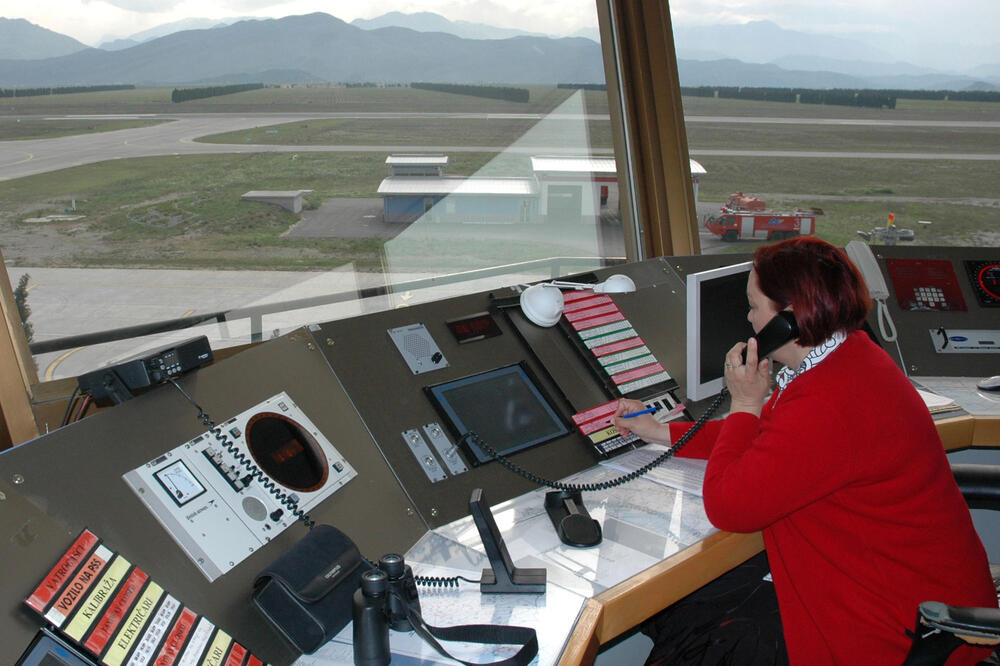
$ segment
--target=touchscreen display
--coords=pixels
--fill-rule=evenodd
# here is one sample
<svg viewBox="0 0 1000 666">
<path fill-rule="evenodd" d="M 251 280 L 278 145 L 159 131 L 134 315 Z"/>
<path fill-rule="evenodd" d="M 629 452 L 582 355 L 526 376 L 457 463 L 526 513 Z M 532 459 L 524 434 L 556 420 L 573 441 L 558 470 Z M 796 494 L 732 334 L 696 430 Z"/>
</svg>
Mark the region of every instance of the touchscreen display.
<svg viewBox="0 0 1000 666">
<path fill-rule="evenodd" d="M 512 365 L 426 388 L 427 393 L 456 435 L 460 437 L 471 431 L 475 433 L 499 453 L 506 455 L 543 443 L 568 433 L 568 429 L 535 383 L 521 365 Z M 492 457 L 470 443 L 469 450 L 475 459 L 473 465 L 488 462 Z"/>
</svg>

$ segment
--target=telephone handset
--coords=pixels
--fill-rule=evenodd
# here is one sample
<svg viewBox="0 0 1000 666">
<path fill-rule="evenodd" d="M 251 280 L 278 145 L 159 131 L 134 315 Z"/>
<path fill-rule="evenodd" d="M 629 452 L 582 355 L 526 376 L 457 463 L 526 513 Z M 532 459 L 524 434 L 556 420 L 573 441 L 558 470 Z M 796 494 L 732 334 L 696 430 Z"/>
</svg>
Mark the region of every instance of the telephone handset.
<svg viewBox="0 0 1000 666">
<path fill-rule="evenodd" d="M 758 360 L 762 359 L 791 340 L 798 338 L 799 332 L 796 320 L 792 312 L 787 310 L 781 310 L 754 336 L 758 343 Z M 746 363 L 747 353 L 747 347 L 742 350 L 743 363 Z"/>
<path fill-rule="evenodd" d="M 888 288 L 881 271 L 869 245 L 857 240 L 848 243 L 845 247 L 846 253 L 862 274 L 872 299 L 885 300 L 889 295 Z"/>
<path fill-rule="evenodd" d="M 897 332 L 887 308 L 886 301 L 889 295 L 888 289 L 882 273 L 869 245 L 861 241 L 855 240 L 850 242 L 844 247 L 848 256 L 861 273 L 866 284 L 871 298 L 875 303 L 881 336 L 887 342 L 894 342 L 897 337 Z"/>
</svg>

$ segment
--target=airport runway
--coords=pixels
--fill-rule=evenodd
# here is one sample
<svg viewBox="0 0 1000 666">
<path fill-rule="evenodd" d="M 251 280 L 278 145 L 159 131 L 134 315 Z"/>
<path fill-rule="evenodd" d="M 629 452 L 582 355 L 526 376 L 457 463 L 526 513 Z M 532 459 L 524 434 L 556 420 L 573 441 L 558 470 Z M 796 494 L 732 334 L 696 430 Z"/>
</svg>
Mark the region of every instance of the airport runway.
<svg viewBox="0 0 1000 666">
<path fill-rule="evenodd" d="M 556 154 L 579 153 L 579 146 L 447 146 L 405 145 L 348 145 L 320 146 L 200 143 L 194 139 L 208 135 L 298 121 L 330 118 L 367 119 L 431 118 L 536 119 L 548 118 L 585 120 L 608 118 L 590 115 L 399 113 L 324 113 L 320 114 L 278 113 L 271 114 L 171 114 L 115 116 L 165 119 L 169 121 L 154 126 L 47 139 L 0 142 L 0 181 L 13 179 L 106 160 L 165 155 L 271 152 L 383 152 L 387 153 L 424 152 L 520 152 L 537 154 L 542 150 Z M 691 149 L 691 156 L 722 155 L 764 157 L 850 158 L 859 159 L 933 159 L 995 161 L 1000 159 L 1000 154 L 952 154 L 909 152 L 764 151 L 744 150 L 705 150 Z M 760 123 L 785 124 L 825 124 L 974 127 L 1000 129 L 1000 122 L 954 121 L 859 120 L 694 116 L 685 118 L 686 122 Z M 92 116 L 65 116 L 76 118 Z"/>
</svg>

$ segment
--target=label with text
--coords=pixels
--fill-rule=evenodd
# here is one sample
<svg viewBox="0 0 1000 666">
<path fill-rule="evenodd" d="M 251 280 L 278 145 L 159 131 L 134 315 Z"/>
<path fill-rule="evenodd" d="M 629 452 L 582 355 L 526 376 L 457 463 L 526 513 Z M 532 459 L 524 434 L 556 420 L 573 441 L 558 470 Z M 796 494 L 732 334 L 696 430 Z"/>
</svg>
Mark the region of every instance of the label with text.
<svg viewBox="0 0 1000 666">
<path fill-rule="evenodd" d="M 59 592 L 80 564 L 99 542 L 98 537 L 88 530 L 84 530 L 65 553 L 28 598 L 25 603 L 41 614 Z"/>
</svg>

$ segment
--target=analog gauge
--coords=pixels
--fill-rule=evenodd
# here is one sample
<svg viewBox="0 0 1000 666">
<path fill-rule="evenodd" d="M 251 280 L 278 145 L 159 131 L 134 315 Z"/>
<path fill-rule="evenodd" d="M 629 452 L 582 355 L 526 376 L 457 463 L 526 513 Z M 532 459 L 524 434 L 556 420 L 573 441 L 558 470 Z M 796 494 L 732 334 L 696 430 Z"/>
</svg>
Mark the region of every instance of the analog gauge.
<svg viewBox="0 0 1000 666">
<path fill-rule="evenodd" d="M 178 506 L 182 506 L 191 500 L 205 492 L 205 488 L 188 468 L 183 461 L 179 460 L 156 472 L 154 476 L 168 493 Z"/>
<path fill-rule="evenodd" d="M 1000 262 L 994 261 L 965 261 L 966 266 L 972 285 L 973 291 L 975 292 L 980 305 L 987 307 L 1000 307 Z"/>
</svg>

